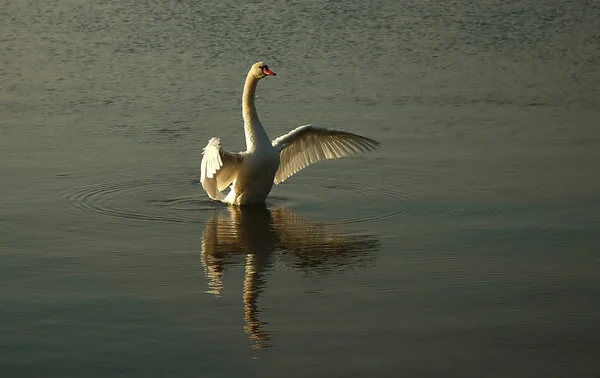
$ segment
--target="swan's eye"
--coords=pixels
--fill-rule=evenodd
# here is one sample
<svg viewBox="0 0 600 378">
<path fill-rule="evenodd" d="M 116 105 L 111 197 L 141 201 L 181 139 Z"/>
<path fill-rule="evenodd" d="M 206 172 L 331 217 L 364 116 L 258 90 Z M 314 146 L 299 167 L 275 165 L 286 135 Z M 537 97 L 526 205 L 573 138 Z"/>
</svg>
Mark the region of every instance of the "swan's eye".
<svg viewBox="0 0 600 378">
<path fill-rule="evenodd" d="M 268 65 L 264 65 L 260 67 L 259 67 L 262 71 L 262 73 L 266 76 L 276 76 L 276 74 L 269 69 Z"/>
</svg>

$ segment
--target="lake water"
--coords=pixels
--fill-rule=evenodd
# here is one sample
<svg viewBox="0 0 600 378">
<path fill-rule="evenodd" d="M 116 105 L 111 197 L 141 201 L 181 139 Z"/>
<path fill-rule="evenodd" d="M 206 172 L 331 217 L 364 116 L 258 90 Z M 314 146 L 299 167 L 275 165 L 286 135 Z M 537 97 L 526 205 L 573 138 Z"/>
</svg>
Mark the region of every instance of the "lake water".
<svg viewBox="0 0 600 378">
<path fill-rule="evenodd" d="M 324 1 L 267 1 L 118 0 L 8 1 L 1 5 L 0 24 L 0 376 L 4 377 L 529 377 L 592 377 L 600 375 L 600 277 L 600 174 L 600 3 L 596 1 Z M 240 106 L 242 85 L 249 66 L 262 59 L 279 75 L 260 82 L 256 107 L 272 138 L 305 123 L 348 130 L 383 142 L 375 153 L 312 165 L 273 190 L 266 209 L 238 210 L 209 201 L 198 182 L 201 151 L 210 137 L 219 135 L 225 148 L 236 152 L 244 148 Z"/>
</svg>

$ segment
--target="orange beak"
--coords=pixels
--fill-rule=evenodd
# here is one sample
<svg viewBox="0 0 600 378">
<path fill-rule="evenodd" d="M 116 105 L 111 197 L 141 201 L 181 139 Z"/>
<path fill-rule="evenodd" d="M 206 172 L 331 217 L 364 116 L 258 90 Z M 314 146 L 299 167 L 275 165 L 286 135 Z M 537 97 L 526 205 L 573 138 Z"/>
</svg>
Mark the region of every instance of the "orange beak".
<svg viewBox="0 0 600 378">
<path fill-rule="evenodd" d="M 262 69 L 263 73 L 268 76 L 276 76 L 276 73 L 275 73 L 269 69 L 265 67 L 265 68 Z"/>
</svg>

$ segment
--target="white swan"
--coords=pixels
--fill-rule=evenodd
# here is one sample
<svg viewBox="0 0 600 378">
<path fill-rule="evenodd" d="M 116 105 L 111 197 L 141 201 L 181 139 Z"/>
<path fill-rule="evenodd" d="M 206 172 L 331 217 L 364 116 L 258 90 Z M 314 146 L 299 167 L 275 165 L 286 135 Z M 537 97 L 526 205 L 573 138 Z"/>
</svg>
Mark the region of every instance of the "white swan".
<svg viewBox="0 0 600 378">
<path fill-rule="evenodd" d="M 300 170 L 311 164 L 321 160 L 336 158 L 373 150 L 380 144 L 376 140 L 343 131 L 320 128 L 310 125 L 299 126 L 290 132 L 271 141 L 260 121 L 254 103 L 256 86 L 259 80 L 267 76 L 277 76 L 264 62 L 256 62 L 249 71 L 243 89 L 242 110 L 247 151 L 232 154 L 222 148 L 219 138 L 213 137 L 204 149 L 201 167 L 201 183 L 210 198 L 234 205 L 264 203 L 274 184 L 279 184 Z M 230 191 L 226 196 L 222 191 L 230 186 Z"/>
</svg>

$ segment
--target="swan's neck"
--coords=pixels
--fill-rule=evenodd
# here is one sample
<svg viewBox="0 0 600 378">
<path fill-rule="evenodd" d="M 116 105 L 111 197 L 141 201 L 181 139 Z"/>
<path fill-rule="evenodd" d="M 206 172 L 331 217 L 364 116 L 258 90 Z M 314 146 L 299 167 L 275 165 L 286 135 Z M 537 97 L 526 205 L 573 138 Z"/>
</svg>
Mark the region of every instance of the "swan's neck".
<svg viewBox="0 0 600 378">
<path fill-rule="evenodd" d="M 245 82 L 242 101 L 242 109 L 247 150 L 251 151 L 264 145 L 272 146 L 267 134 L 259 120 L 255 105 L 255 93 L 258 82 L 258 79 L 253 75 L 249 73 Z"/>
</svg>

